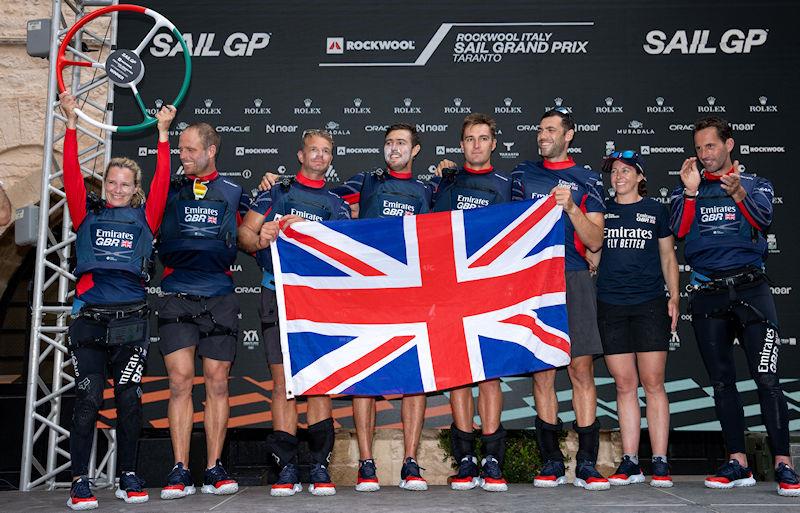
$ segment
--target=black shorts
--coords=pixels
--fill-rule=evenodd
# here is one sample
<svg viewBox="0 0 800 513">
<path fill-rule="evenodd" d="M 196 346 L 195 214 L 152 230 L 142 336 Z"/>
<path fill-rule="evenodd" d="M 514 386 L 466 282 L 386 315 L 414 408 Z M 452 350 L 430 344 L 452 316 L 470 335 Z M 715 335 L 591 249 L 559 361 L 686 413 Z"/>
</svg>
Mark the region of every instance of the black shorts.
<svg viewBox="0 0 800 513">
<path fill-rule="evenodd" d="M 267 362 L 270 365 L 283 363 L 283 358 L 280 337 L 278 312 L 276 292 L 266 287 L 262 286 L 259 308 L 259 314 L 261 322 L 261 327 Z"/>
<path fill-rule="evenodd" d="M 224 296 L 206 297 L 186 297 L 174 294 L 169 294 L 154 298 L 152 305 L 159 321 L 159 348 L 163 356 L 190 346 L 197 346 L 197 355 L 221 361 L 234 361 L 238 339 L 239 318 L 240 308 L 237 296 L 232 293 Z M 215 322 L 218 330 L 227 328 L 228 333 L 209 336 L 200 336 L 215 329 Z M 181 322 L 169 322 L 188 315 L 196 318 Z"/>
<path fill-rule="evenodd" d="M 657 351 L 667 351 L 669 347 L 671 321 L 667 311 L 667 300 L 665 296 L 661 296 L 653 300 L 638 304 L 630 305 L 615 305 L 598 301 L 598 323 L 605 355 Z"/>
<path fill-rule="evenodd" d="M 588 270 L 583 271 L 566 271 L 566 302 L 568 317 L 568 326 L 571 345 L 571 358 L 589 355 L 599 355 L 603 353 L 603 348 L 597 326 L 597 313 L 596 294 L 594 284 Z"/>
</svg>

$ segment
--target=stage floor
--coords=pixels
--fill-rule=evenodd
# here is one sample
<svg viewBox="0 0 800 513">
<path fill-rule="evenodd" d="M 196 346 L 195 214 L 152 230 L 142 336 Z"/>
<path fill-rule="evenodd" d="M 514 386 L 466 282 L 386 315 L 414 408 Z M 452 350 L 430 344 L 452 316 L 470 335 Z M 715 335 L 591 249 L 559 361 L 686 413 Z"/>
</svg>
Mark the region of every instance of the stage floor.
<svg viewBox="0 0 800 513">
<path fill-rule="evenodd" d="M 219 497 L 199 494 L 175 501 L 160 501 L 157 488 L 149 490 L 153 496 L 147 504 L 127 505 L 115 498 L 110 490 L 99 490 L 97 494 L 100 504 L 99 511 L 150 513 L 197 513 L 202 512 L 225 513 L 249 513 L 287 511 L 294 513 L 309 512 L 373 513 L 377 511 L 407 511 L 417 513 L 433 512 L 440 513 L 472 512 L 491 513 L 499 512 L 550 513 L 574 512 L 597 513 L 613 512 L 738 513 L 800 512 L 800 498 L 779 497 L 775 492 L 775 484 L 762 482 L 751 488 L 741 488 L 728 491 L 706 489 L 697 477 L 678 481 L 672 489 L 657 489 L 644 484 L 613 488 L 607 491 L 590 492 L 568 485 L 553 489 L 538 489 L 531 485 L 515 484 L 505 493 L 488 493 L 479 489 L 465 492 L 455 492 L 444 486 L 433 486 L 426 492 L 407 492 L 394 487 L 385 487 L 378 493 L 359 493 L 350 488 L 342 488 L 333 497 L 314 497 L 305 491 L 289 498 L 270 498 L 267 487 L 243 487 L 236 495 Z M 38 491 L 29 493 L 13 492 L 0 492 L 0 511 L 32 513 L 70 511 L 65 505 L 67 493 L 64 489 L 53 492 Z"/>
</svg>

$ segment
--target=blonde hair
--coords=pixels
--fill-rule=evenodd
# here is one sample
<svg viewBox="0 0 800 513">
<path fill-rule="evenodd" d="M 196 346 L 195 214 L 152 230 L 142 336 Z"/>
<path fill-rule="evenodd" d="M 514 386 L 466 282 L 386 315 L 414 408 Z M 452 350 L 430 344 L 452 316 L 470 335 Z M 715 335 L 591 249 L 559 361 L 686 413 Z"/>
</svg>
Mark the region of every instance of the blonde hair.
<svg viewBox="0 0 800 513">
<path fill-rule="evenodd" d="M 137 208 L 144 204 L 145 200 L 144 192 L 141 186 L 142 178 L 142 171 L 137 162 L 132 159 L 125 157 L 114 157 L 109 162 L 104 175 L 104 184 L 109 171 L 111 167 L 126 168 L 130 170 L 134 173 L 134 183 L 136 188 L 131 199 L 131 207 Z"/>
</svg>

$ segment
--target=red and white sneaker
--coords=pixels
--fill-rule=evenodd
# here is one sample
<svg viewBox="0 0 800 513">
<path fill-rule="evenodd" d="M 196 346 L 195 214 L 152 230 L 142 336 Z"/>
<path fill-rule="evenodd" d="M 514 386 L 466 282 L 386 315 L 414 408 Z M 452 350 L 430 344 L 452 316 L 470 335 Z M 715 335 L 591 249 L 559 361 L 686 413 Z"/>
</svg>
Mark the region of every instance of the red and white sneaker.
<svg viewBox="0 0 800 513">
<path fill-rule="evenodd" d="M 360 462 L 355 490 L 361 492 L 370 492 L 379 491 L 380 487 L 376 471 L 376 466 L 373 459 L 367 459 L 365 460 L 361 460 Z"/>
<path fill-rule="evenodd" d="M 118 488 L 115 491 L 115 497 L 121 499 L 130 504 L 135 503 L 143 503 L 149 500 L 148 492 L 143 488 L 144 484 L 143 480 L 133 472 L 125 472 L 120 476 Z"/>
<path fill-rule="evenodd" d="M 411 491 L 426 491 L 428 487 L 427 481 L 422 477 L 420 472 L 421 468 L 413 458 L 409 457 L 405 459 L 405 460 L 401 469 L 401 480 L 399 484 L 400 488 Z"/>
<path fill-rule="evenodd" d="M 71 483 L 70 496 L 66 504 L 71 510 L 81 511 L 99 508 L 98 507 L 98 502 L 91 490 L 91 482 L 86 476 L 82 476 Z"/>
</svg>

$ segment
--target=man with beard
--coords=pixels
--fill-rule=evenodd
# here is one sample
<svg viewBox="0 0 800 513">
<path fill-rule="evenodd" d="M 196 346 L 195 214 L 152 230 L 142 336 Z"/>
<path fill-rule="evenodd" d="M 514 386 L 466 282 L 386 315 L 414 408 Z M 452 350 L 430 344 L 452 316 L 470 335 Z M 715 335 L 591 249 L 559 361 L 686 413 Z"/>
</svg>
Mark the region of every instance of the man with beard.
<svg viewBox="0 0 800 513">
<path fill-rule="evenodd" d="M 751 470 L 747 465 L 744 434 L 745 424 L 740 394 L 737 389 L 733 347 L 736 337 L 745 354 L 751 375 L 757 387 L 762 417 L 774 459 L 778 495 L 800 497 L 800 480 L 791 465 L 788 408 L 778 375 L 778 352 L 780 342 L 776 309 L 764 268 L 767 246 L 765 233 L 772 223 L 774 190 L 768 179 L 740 171 L 738 160 L 731 163 L 731 153 L 735 145 L 729 123 L 717 117 L 709 117 L 696 121 L 694 129 L 694 143 L 697 156 L 686 159 L 680 171 L 681 184 L 672 194 L 672 229 L 678 238 L 685 238 L 685 259 L 692 269 L 689 304 L 693 327 L 699 350 L 714 390 L 715 405 L 730 460 L 704 481 L 706 487 L 720 489 L 756 485 Z"/>
<path fill-rule="evenodd" d="M 544 113 L 541 119 L 537 137 L 537 143 L 543 160 L 537 162 L 527 161 L 517 166 L 512 173 L 515 200 L 537 199 L 552 194 L 563 209 L 565 240 L 566 298 L 572 361 L 568 367 L 573 393 L 573 403 L 576 419 L 573 425 L 579 437 L 575 484 L 588 490 L 608 489 L 611 485 L 595 468 L 599 445 L 599 423 L 596 418 L 596 392 L 593 369 L 593 357 L 603 353 L 597 323 L 595 292 L 584 255 L 586 248 L 594 252 L 602 248 L 605 206 L 603 199 L 602 182 L 598 173 L 577 165 L 568 155 L 568 148 L 575 136 L 575 123 L 568 109 L 557 107 Z M 555 368 L 533 374 L 533 392 L 537 414 L 535 422 L 537 438 L 545 463 L 533 484 L 538 487 L 553 487 L 566 483 L 564 460 L 559 444 L 559 434 L 563 426 L 558 417 L 558 404 L 555 388 Z"/>
</svg>

